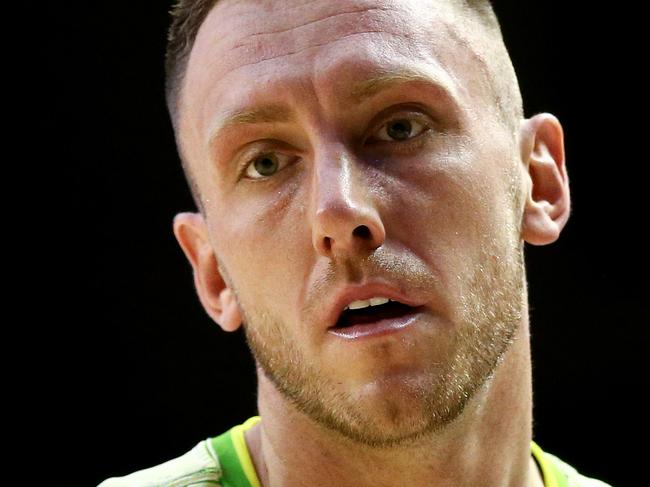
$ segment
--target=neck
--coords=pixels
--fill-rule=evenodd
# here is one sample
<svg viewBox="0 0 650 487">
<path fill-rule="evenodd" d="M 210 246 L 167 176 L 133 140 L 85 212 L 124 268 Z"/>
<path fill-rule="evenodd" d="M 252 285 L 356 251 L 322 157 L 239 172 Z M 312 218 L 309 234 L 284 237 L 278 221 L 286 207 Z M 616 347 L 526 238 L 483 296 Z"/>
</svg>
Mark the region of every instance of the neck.
<svg viewBox="0 0 650 487">
<path fill-rule="evenodd" d="M 529 329 L 527 318 L 520 328 L 516 339 L 504 356 L 493 377 L 475 395 L 459 418 L 446 428 L 407 448 L 375 449 L 361 446 L 324 429 L 288 403 L 262 373 L 258 370 L 258 408 L 263 420 L 245 434 L 262 487 L 304 487 L 318 485 L 336 485 L 342 487 L 360 487 L 396 485 L 450 487 L 482 485 L 488 487 L 543 487 L 541 477 L 531 456 L 530 445 L 532 434 L 532 389 Z"/>
</svg>

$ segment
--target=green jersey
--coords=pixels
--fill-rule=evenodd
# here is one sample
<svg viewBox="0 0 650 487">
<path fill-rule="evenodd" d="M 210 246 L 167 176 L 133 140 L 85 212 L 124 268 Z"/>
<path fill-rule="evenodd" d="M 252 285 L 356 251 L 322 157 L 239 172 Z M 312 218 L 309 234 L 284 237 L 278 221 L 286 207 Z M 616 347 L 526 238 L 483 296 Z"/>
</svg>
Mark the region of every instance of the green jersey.
<svg viewBox="0 0 650 487">
<path fill-rule="evenodd" d="M 122 477 L 113 477 L 102 482 L 98 487 L 262 487 L 254 467 L 243 433 L 262 419 L 255 415 L 242 424 L 233 427 L 221 435 L 203 440 L 188 452 L 181 456 L 159 465 L 138 471 Z M 612 487 L 604 482 L 581 475 L 575 469 L 552 454 L 545 452 L 533 441 L 531 445 L 531 453 L 542 473 L 545 487 Z"/>
</svg>

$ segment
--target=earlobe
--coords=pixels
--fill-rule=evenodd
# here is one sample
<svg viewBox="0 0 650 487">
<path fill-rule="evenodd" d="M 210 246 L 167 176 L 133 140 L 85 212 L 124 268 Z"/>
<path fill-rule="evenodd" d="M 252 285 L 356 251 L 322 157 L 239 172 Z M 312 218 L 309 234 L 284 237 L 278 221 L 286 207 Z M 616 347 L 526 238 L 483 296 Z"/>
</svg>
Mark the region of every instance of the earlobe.
<svg viewBox="0 0 650 487">
<path fill-rule="evenodd" d="M 173 224 L 173 232 L 185 255 L 193 268 L 194 284 L 201 303 L 210 317 L 226 331 L 236 331 L 242 323 L 238 304 L 232 291 L 225 281 L 219 268 L 216 256 L 208 237 L 207 226 L 202 215 L 198 213 L 184 212 L 176 215 Z"/>
<path fill-rule="evenodd" d="M 520 150 L 522 162 L 527 170 L 525 179 L 527 191 L 526 201 L 522 218 L 522 238 L 529 243 L 535 245 L 547 245 L 557 240 L 570 215 L 570 198 L 568 177 L 565 164 L 563 133 L 560 122 L 552 114 L 542 113 L 523 121 L 520 130 Z"/>
<path fill-rule="evenodd" d="M 220 320 L 218 321 L 221 327 L 226 331 L 236 331 L 241 326 L 242 320 L 239 305 L 231 288 L 226 288 L 221 294 L 222 315 Z"/>
</svg>

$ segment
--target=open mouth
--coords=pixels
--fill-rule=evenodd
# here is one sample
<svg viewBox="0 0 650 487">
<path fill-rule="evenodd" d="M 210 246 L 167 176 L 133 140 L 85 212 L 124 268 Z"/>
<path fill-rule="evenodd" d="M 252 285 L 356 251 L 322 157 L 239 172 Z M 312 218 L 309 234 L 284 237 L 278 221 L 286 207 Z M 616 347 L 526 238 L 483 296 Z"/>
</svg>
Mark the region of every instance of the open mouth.
<svg viewBox="0 0 650 487">
<path fill-rule="evenodd" d="M 370 306 L 359 309 L 347 309 L 342 312 L 336 324 L 333 328 L 347 328 L 357 325 L 372 324 L 381 320 L 402 318 L 420 312 L 423 306 L 414 307 L 394 301 L 389 301 L 387 303 L 375 306 Z"/>
</svg>

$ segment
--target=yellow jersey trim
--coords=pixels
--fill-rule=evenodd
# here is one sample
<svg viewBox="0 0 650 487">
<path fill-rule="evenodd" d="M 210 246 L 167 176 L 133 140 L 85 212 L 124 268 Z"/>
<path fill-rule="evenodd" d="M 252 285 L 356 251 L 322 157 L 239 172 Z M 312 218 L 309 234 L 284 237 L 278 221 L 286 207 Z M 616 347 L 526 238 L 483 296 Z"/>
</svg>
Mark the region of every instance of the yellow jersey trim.
<svg viewBox="0 0 650 487">
<path fill-rule="evenodd" d="M 543 451 L 535 442 L 531 440 L 531 451 L 533 455 L 537 461 L 542 471 L 543 481 L 545 487 L 558 487 L 557 481 L 552 467 L 549 461 L 547 460 Z"/>
<path fill-rule="evenodd" d="M 250 455 L 243 433 L 262 420 L 260 416 L 253 416 L 242 424 L 234 427 L 232 433 L 232 440 L 242 468 L 246 476 L 252 487 L 262 487 Z M 558 487 L 557 481 L 550 463 L 546 458 L 542 449 L 535 442 L 531 440 L 531 450 L 532 454 L 541 468 L 544 485 L 546 487 Z"/>
<path fill-rule="evenodd" d="M 232 431 L 232 439 L 234 446 L 236 452 L 243 470 L 248 480 L 252 487 L 262 487 L 258 477 L 248 449 L 245 441 L 244 432 L 256 424 L 261 420 L 261 416 L 253 416 L 243 423 L 243 424 L 235 426 Z"/>
</svg>

